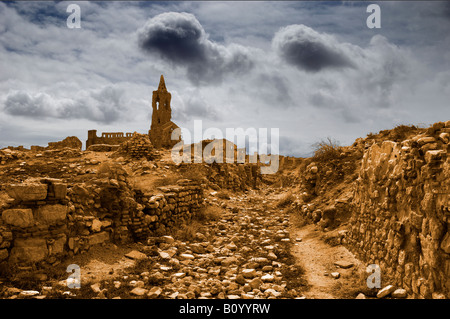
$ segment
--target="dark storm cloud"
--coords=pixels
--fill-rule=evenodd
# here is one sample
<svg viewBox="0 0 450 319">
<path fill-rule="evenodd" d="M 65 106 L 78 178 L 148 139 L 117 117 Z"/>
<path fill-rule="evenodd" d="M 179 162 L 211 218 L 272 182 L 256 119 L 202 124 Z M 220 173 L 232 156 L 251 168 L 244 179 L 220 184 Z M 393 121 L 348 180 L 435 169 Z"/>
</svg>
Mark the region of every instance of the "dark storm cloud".
<svg viewBox="0 0 450 319">
<path fill-rule="evenodd" d="M 291 25 L 281 29 L 275 35 L 273 41 L 273 45 L 280 57 L 288 63 L 306 71 L 313 72 L 317 72 L 323 69 L 349 67 L 353 65 L 350 60 L 339 47 L 339 45 L 331 36 L 319 33 L 312 29 L 304 25 Z"/>
<path fill-rule="evenodd" d="M 138 31 L 138 45 L 144 51 L 150 54 L 154 54 L 165 60 L 178 66 L 185 66 L 188 72 L 188 76 L 191 81 L 196 84 L 202 83 L 204 84 L 220 82 L 225 74 L 230 73 L 234 73 L 239 74 L 247 71 L 253 67 L 253 61 L 245 48 L 237 45 L 223 46 L 209 40 L 200 22 L 196 19 L 194 15 L 187 13 L 168 12 L 156 16 L 148 21 L 145 26 Z"/>
<path fill-rule="evenodd" d="M 70 119 L 86 119 L 102 123 L 111 123 L 116 121 L 121 118 L 122 110 L 121 98 L 123 91 L 110 87 L 106 87 L 98 91 L 87 92 L 85 91 L 78 92 L 77 97 L 73 99 L 69 98 L 58 98 L 45 93 L 30 94 L 22 91 L 11 92 L 7 96 L 4 105 L 4 110 L 7 114 L 15 116 L 21 116 L 31 118 L 47 118 Z"/>
<path fill-rule="evenodd" d="M 207 54 L 207 47 L 205 42 L 206 38 L 203 28 L 193 15 L 185 13 L 168 13 L 159 15 L 150 20 L 143 29 L 139 32 L 139 46 L 144 50 L 150 53 L 157 53 L 163 58 L 176 63 L 195 63 L 204 60 Z"/>
</svg>

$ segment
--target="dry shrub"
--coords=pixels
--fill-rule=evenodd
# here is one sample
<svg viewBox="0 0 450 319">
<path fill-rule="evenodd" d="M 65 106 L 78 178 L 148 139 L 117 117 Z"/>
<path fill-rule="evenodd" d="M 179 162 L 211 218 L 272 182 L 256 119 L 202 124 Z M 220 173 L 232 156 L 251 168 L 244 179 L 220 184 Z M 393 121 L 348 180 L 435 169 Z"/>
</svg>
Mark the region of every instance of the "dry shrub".
<svg viewBox="0 0 450 319">
<path fill-rule="evenodd" d="M 406 139 L 412 135 L 416 135 L 421 132 L 425 131 L 425 129 L 419 126 L 411 125 L 405 125 L 401 124 L 392 129 L 386 130 L 382 130 L 377 134 L 371 133 L 367 134 L 367 139 L 374 139 L 389 140 L 397 142 L 400 142 Z"/>
<path fill-rule="evenodd" d="M 418 128 L 416 126 L 412 125 L 399 125 L 393 129 L 389 137 L 395 141 L 400 142 L 407 138 L 411 134 L 416 132 Z"/>
<path fill-rule="evenodd" d="M 219 220 L 222 214 L 222 209 L 216 206 L 208 205 L 209 206 L 202 207 L 196 215 L 195 213 L 194 220 L 201 222 L 212 221 Z"/>
<path fill-rule="evenodd" d="M 208 206 L 202 208 L 195 214 L 190 222 L 186 224 L 181 225 L 172 229 L 170 233 L 175 238 L 182 241 L 192 241 L 195 239 L 198 232 L 202 233 L 202 228 L 205 227 L 205 223 L 209 221 L 214 221 L 220 219 L 222 214 L 222 210 L 220 207 L 208 205 Z"/>
<path fill-rule="evenodd" d="M 196 233 L 200 231 L 200 230 L 203 226 L 200 222 L 196 220 L 192 220 L 190 223 L 181 225 L 182 226 L 173 229 L 171 233 L 172 233 L 173 237 L 179 240 L 184 241 L 191 241 L 195 239 L 196 235 Z"/>
<path fill-rule="evenodd" d="M 278 201 L 276 206 L 279 208 L 282 208 L 287 206 L 294 202 L 295 198 L 292 192 L 288 192 Z"/>
<path fill-rule="evenodd" d="M 313 144 L 314 153 L 313 160 L 317 162 L 328 162 L 340 156 L 341 151 L 341 147 L 338 141 L 334 140 L 333 140 L 329 137 L 327 137 L 327 139 Z"/>
</svg>

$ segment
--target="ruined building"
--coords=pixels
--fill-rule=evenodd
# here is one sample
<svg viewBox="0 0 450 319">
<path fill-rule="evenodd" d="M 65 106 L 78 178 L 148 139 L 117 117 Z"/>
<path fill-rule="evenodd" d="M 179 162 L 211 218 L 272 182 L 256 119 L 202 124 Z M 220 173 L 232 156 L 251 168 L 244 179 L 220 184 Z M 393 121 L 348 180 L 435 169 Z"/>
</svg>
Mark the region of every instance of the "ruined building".
<svg viewBox="0 0 450 319">
<path fill-rule="evenodd" d="M 161 75 L 160 82 L 157 90 L 153 91 L 152 102 L 152 106 L 153 110 L 151 128 L 148 133 L 153 146 L 158 148 L 163 147 L 171 147 L 181 140 L 181 138 L 177 140 L 171 140 L 172 131 L 179 127 L 171 121 L 171 108 L 170 104 L 171 100 L 171 95 L 166 88 L 163 75 Z M 88 130 L 88 138 L 86 141 L 86 150 L 92 145 L 99 144 L 118 145 L 130 139 L 133 135 L 133 133 L 112 132 L 103 132 L 99 138 L 96 130 Z"/>
<path fill-rule="evenodd" d="M 100 138 L 96 135 L 97 130 L 89 130 L 88 133 L 88 138 L 86 141 L 86 149 L 87 149 L 92 145 L 99 144 L 118 145 L 124 142 L 133 136 L 133 133 L 125 133 L 125 134 L 121 132 L 104 132 Z"/>
<path fill-rule="evenodd" d="M 151 127 L 149 131 L 149 136 L 152 143 L 155 147 L 171 147 L 181 140 L 171 140 L 171 135 L 174 129 L 179 127 L 171 121 L 171 108 L 170 104 L 171 100 L 171 94 L 167 91 L 163 75 L 161 75 L 160 82 L 157 90 L 153 91 L 152 100 L 152 108 L 153 110 Z"/>
</svg>

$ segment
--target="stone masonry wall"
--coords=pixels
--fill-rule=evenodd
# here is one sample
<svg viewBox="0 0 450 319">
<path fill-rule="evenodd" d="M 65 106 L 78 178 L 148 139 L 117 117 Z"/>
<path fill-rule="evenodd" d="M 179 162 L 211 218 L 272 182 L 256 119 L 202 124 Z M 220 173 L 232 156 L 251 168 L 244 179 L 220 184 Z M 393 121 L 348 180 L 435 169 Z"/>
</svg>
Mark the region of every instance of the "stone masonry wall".
<svg viewBox="0 0 450 319">
<path fill-rule="evenodd" d="M 7 259 L 12 263 L 27 266 L 32 263 L 40 262 L 50 264 L 54 264 L 64 253 L 64 247 L 67 240 L 67 228 L 66 217 L 67 213 L 66 184 L 62 183 L 58 179 L 43 178 L 30 180 L 25 183 L 8 185 L 6 191 L 14 200 L 2 212 L 2 218 L 0 222 L 0 262 Z"/>
<path fill-rule="evenodd" d="M 427 298 L 443 296 L 450 299 L 450 204 L 449 153 L 450 121 L 443 123 L 437 123 L 430 128 L 425 133 L 399 143 L 388 141 L 372 145 L 365 151 L 354 193 L 353 205 L 354 209 L 350 222 L 351 227 L 345 239 L 349 249 L 355 252 L 359 258 L 371 264 L 378 264 L 381 269 L 382 282 L 406 289 L 409 294 L 417 298 Z"/>
<path fill-rule="evenodd" d="M 177 185 L 164 187 L 144 193 L 132 189 L 127 181 L 127 173 L 119 166 L 103 164 L 93 178 L 82 183 L 76 183 L 68 185 L 60 180 L 47 178 L 28 180 L 21 184 L 7 185 L 6 190 L 9 196 L 13 198 L 10 203 L 0 209 L 0 263 L 5 262 L 23 267 L 53 265 L 67 256 L 87 251 L 91 246 L 110 241 L 118 243 L 143 240 L 157 233 L 162 233 L 167 229 L 183 222 L 187 222 L 203 206 L 203 195 L 201 186 L 188 180 L 181 180 Z"/>
</svg>

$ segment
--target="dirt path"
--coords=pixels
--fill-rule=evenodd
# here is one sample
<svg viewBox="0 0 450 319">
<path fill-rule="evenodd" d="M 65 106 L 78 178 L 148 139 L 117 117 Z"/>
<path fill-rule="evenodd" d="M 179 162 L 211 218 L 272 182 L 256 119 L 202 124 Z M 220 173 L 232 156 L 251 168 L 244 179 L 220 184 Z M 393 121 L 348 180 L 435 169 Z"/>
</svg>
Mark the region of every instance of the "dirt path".
<svg viewBox="0 0 450 319">
<path fill-rule="evenodd" d="M 299 229 L 292 229 L 291 233 L 294 239 L 301 238 L 301 241 L 294 244 L 292 251 L 293 255 L 297 258 L 299 264 L 304 268 L 306 278 L 310 287 L 304 294 L 306 298 L 323 299 L 350 298 L 354 298 L 352 294 L 360 277 L 363 265 L 344 247 L 340 245 L 333 247 L 324 242 L 321 238 L 322 232 L 318 230 L 316 225 L 306 225 Z M 337 261 L 347 261 L 355 265 L 345 270 L 333 264 Z M 334 272 L 339 272 L 340 276 L 337 280 L 330 275 Z"/>
</svg>

